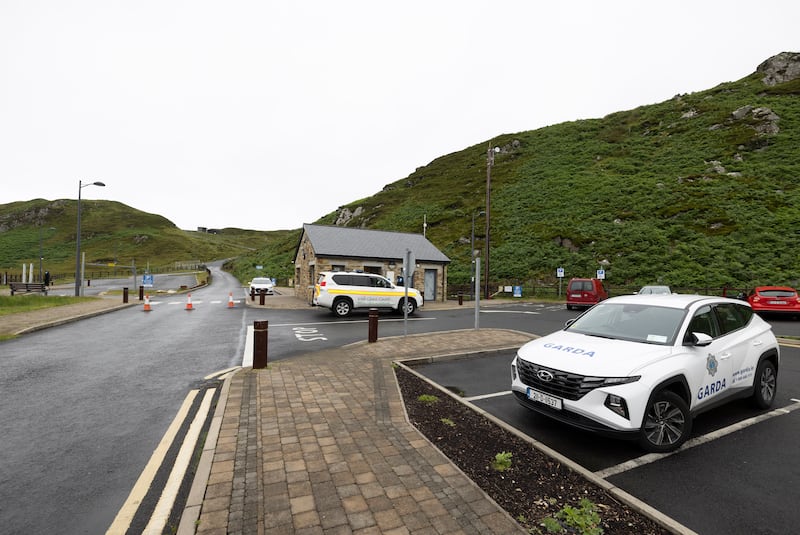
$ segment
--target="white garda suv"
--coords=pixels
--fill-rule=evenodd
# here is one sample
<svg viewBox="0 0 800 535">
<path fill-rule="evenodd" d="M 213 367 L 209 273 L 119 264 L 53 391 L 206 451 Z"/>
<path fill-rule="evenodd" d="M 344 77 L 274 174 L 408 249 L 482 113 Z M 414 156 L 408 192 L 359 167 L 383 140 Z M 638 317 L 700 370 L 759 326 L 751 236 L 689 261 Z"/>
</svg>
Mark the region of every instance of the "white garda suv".
<svg viewBox="0 0 800 535">
<path fill-rule="evenodd" d="M 643 449 L 652 452 L 667 452 L 679 448 L 690 435 L 694 415 L 736 398 L 751 397 L 757 407 L 765 409 L 773 403 L 776 393 L 779 362 L 779 347 L 770 325 L 755 314 L 746 302 L 726 298 L 672 294 L 668 295 L 638 295 L 615 297 L 599 303 L 555 333 L 530 342 L 521 347 L 512 363 L 512 392 L 522 405 L 568 424 L 587 430 L 638 440 Z"/>
<path fill-rule="evenodd" d="M 397 287 L 384 277 L 376 274 L 356 272 L 321 272 L 315 287 L 313 305 L 329 308 L 338 316 L 343 317 L 348 316 L 354 309 L 365 308 L 387 308 L 404 313 L 402 306 L 405 301 L 406 291 L 404 287 Z M 405 309 L 410 316 L 416 309 L 423 306 L 423 297 L 419 291 L 408 287 L 408 299 Z"/>
</svg>

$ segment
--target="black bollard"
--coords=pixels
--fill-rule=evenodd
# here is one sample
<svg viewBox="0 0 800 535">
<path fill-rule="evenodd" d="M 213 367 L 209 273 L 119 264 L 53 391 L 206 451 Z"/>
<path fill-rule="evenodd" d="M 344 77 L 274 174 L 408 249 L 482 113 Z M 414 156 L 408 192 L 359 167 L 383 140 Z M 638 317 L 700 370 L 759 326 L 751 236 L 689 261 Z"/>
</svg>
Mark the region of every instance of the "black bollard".
<svg viewBox="0 0 800 535">
<path fill-rule="evenodd" d="M 378 337 L 378 308 L 369 308 L 368 325 L 368 342 L 373 343 L 377 341 Z"/>
<path fill-rule="evenodd" d="M 254 321 L 254 334 L 253 357 L 253 369 L 262 369 L 267 367 L 268 355 L 268 321 Z"/>
</svg>

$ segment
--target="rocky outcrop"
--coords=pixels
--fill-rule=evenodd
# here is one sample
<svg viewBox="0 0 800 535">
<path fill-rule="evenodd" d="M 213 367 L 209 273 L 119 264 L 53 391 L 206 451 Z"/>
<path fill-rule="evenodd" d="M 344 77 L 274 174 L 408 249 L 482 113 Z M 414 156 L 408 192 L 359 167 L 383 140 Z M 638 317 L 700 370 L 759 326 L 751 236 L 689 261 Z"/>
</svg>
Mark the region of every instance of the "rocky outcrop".
<svg viewBox="0 0 800 535">
<path fill-rule="evenodd" d="M 794 52 L 783 52 L 766 60 L 757 67 L 757 72 L 765 74 L 762 80 L 765 85 L 772 86 L 796 79 L 800 77 L 800 53 Z"/>
</svg>

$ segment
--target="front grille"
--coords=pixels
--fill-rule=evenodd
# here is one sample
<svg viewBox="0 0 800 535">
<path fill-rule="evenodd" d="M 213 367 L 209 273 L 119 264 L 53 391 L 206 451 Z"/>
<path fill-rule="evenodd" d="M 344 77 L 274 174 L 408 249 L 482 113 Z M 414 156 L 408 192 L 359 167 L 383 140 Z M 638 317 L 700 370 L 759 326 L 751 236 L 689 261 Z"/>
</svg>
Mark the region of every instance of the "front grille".
<svg viewBox="0 0 800 535">
<path fill-rule="evenodd" d="M 588 377 L 538 365 L 518 358 L 517 363 L 518 373 L 522 382 L 526 385 L 546 393 L 562 398 L 574 401 L 578 400 L 589 392 L 601 386 L 604 382 L 603 378 L 595 377 Z M 542 381 L 537 374 L 542 370 L 549 372 L 554 378 L 550 381 Z"/>
</svg>

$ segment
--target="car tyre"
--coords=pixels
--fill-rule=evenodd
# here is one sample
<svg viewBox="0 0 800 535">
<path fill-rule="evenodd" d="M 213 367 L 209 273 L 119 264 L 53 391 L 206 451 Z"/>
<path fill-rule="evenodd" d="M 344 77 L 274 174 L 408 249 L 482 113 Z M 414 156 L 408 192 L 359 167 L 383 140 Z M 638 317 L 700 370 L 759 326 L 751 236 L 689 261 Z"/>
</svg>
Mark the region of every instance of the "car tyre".
<svg viewBox="0 0 800 535">
<path fill-rule="evenodd" d="M 756 406 L 761 409 L 766 409 L 770 407 L 774 401 L 777 387 L 777 371 L 774 363 L 770 360 L 763 360 L 757 367 L 754 383 L 753 401 Z"/>
<path fill-rule="evenodd" d="M 406 304 L 406 300 L 401 300 L 400 304 L 398 307 L 398 313 L 403 314 L 404 312 L 404 307 L 406 307 L 408 311 L 407 314 L 409 315 L 413 315 L 416 309 L 416 304 L 413 299 L 409 299 Z"/>
<path fill-rule="evenodd" d="M 647 406 L 640 431 L 639 442 L 642 448 L 649 452 L 658 453 L 664 453 L 672 451 L 680 447 L 686 440 L 691 432 L 692 420 L 688 405 L 680 396 L 671 391 L 663 390 L 652 396 Z"/>
<path fill-rule="evenodd" d="M 341 317 L 345 317 L 349 315 L 352 311 L 353 306 L 351 301 L 346 298 L 339 298 L 334 301 L 333 305 L 332 310 L 336 316 Z"/>
</svg>

